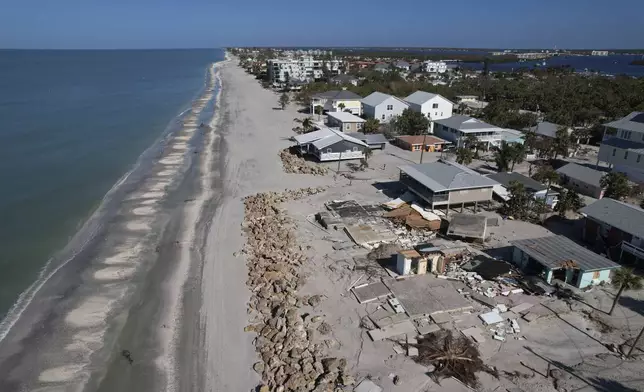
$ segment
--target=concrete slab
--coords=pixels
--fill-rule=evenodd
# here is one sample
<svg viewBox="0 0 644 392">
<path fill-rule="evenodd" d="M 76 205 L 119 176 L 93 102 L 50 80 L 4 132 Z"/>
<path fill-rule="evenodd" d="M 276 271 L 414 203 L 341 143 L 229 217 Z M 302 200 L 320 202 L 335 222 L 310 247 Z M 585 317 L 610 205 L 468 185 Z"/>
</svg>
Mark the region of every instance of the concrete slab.
<svg viewBox="0 0 644 392">
<path fill-rule="evenodd" d="M 418 348 L 414 347 L 408 347 L 408 354 L 406 354 L 410 357 L 415 357 L 419 355 L 419 353 Z"/>
<path fill-rule="evenodd" d="M 486 325 L 489 325 L 498 323 L 503 321 L 504 319 L 497 313 L 493 311 L 488 313 L 480 314 L 479 316 L 483 321 Z"/>
<path fill-rule="evenodd" d="M 468 328 L 460 331 L 466 336 L 472 338 L 475 342 L 480 343 L 486 342 L 485 341 L 485 339 L 483 335 L 483 331 L 477 327 L 476 326 L 474 327 Z"/>
<path fill-rule="evenodd" d="M 433 323 L 439 324 L 448 323 L 452 321 L 452 317 L 447 313 L 437 313 L 431 315 L 431 319 L 435 322 Z"/>
<path fill-rule="evenodd" d="M 537 320 L 541 316 L 538 314 L 533 312 L 529 312 L 523 316 L 523 319 L 528 322 L 530 323 Z"/>
<path fill-rule="evenodd" d="M 379 299 L 386 297 L 392 293 L 382 282 L 374 282 L 376 283 L 365 284 L 352 288 L 352 291 L 356 297 L 359 303 L 363 304 Z"/>
<path fill-rule="evenodd" d="M 483 215 L 463 214 L 455 214 L 451 216 L 447 234 L 462 237 L 470 238 L 485 239 L 487 230 L 487 217 Z"/>
<path fill-rule="evenodd" d="M 379 341 L 385 339 L 397 336 L 416 332 L 416 328 L 410 320 L 406 320 L 406 321 L 388 326 L 384 328 L 376 329 L 368 331 L 369 336 L 375 341 Z"/>
<path fill-rule="evenodd" d="M 518 305 L 511 308 L 510 309 L 513 313 L 518 314 L 522 313 L 534 306 L 534 304 L 528 303 L 522 303 Z"/>
<path fill-rule="evenodd" d="M 428 322 L 430 321 L 426 319 L 417 319 L 413 321 L 417 329 L 419 335 L 425 335 L 431 333 L 437 332 L 441 329 L 439 325 L 432 323 Z"/>
<path fill-rule="evenodd" d="M 402 322 L 409 319 L 409 318 L 406 314 L 402 313 L 397 313 L 399 314 L 392 314 L 374 321 L 379 328 L 384 328 L 388 326 Z"/>
<path fill-rule="evenodd" d="M 419 275 L 407 277 L 403 279 L 389 280 L 384 282 L 403 306 L 410 316 L 431 315 L 438 313 L 463 311 L 473 309 L 470 303 L 452 286 L 450 282 L 442 279 L 438 279 L 428 274 L 429 275 Z"/>
<path fill-rule="evenodd" d="M 357 244 L 366 248 L 371 248 L 372 246 L 377 244 L 395 241 L 397 238 L 393 232 L 386 230 L 379 229 L 377 231 L 369 225 L 361 224 L 363 225 L 347 225 L 344 229 L 348 236 Z"/>
<path fill-rule="evenodd" d="M 478 302 L 483 304 L 491 308 L 495 308 L 497 304 L 497 301 L 492 298 L 473 292 L 471 294 L 471 298 Z"/>
<path fill-rule="evenodd" d="M 354 388 L 354 392 L 381 392 L 384 390 L 379 386 L 377 385 L 372 381 L 368 379 L 364 379 Z"/>
</svg>

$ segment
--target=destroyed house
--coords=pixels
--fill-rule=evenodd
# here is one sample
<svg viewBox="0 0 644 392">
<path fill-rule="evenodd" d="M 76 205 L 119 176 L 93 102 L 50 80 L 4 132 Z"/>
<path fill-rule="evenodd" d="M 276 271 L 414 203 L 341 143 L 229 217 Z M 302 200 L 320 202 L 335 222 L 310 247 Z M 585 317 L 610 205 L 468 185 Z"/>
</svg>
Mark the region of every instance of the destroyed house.
<svg viewBox="0 0 644 392">
<path fill-rule="evenodd" d="M 479 202 L 489 202 L 492 198 L 492 190 L 497 182 L 457 163 L 439 160 L 435 162 L 403 166 L 399 167 L 400 171 L 400 182 L 430 205 L 432 210 L 438 207 L 445 206 L 449 210 L 449 206 L 457 206 L 472 205 L 476 206 Z"/>
<path fill-rule="evenodd" d="M 550 236 L 513 241 L 510 243 L 514 246 L 513 255 L 513 262 L 528 274 L 539 276 L 544 279 L 547 283 L 552 284 L 557 280 L 578 288 L 583 288 L 604 282 L 609 282 L 611 278 L 611 272 L 620 266 L 612 261 L 581 246 L 566 237 L 560 235 Z"/>
</svg>

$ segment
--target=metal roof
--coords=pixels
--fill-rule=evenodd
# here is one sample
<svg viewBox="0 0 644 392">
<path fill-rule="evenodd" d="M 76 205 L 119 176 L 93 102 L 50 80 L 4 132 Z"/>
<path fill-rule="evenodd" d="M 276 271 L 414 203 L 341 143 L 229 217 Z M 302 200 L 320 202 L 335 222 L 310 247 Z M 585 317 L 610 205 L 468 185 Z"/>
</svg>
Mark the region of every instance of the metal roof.
<svg viewBox="0 0 644 392">
<path fill-rule="evenodd" d="M 563 175 L 580 181 L 584 183 L 599 187 L 601 179 L 605 173 L 585 166 L 579 165 L 575 163 L 570 163 L 556 170 L 556 172 Z"/>
<path fill-rule="evenodd" d="M 323 137 L 321 137 L 311 142 L 311 144 L 318 149 L 322 149 L 332 145 L 339 142 L 343 140 L 366 147 L 369 147 L 366 143 L 360 140 L 346 134 L 340 131 L 337 131 L 332 129 L 328 129 L 331 133 L 325 132 Z M 310 134 L 300 135 L 301 136 L 309 135 Z"/>
<path fill-rule="evenodd" d="M 322 92 L 312 95 L 313 98 L 325 99 L 330 100 L 361 100 L 362 97 L 355 93 L 351 91 L 347 90 L 332 90 L 330 91 Z"/>
<path fill-rule="evenodd" d="M 562 267 L 563 264 L 569 261 L 573 262 L 583 271 L 591 271 L 618 268 L 620 265 L 579 245 L 573 241 L 561 235 L 543 237 L 512 241 L 511 244 L 518 248 L 543 265 L 550 269 L 556 269 Z"/>
<path fill-rule="evenodd" d="M 536 193 L 547 189 L 547 186 L 533 179 L 516 172 L 500 172 L 498 173 L 489 174 L 488 177 L 496 181 L 501 184 L 505 187 L 508 188 L 511 182 L 515 181 L 524 185 L 525 189 L 530 192 Z M 556 194 L 556 192 L 551 192 L 551 194 Z"/>
<path fill-rule="evenodd" d="M 503 129 L 487 123 L 472 117 L 464 115 L 458 115 L 443 119 L 434 120 L 434 122 L 450 128 L 459 130 L 465 133 L 478 131 L 484 129 L 493 129 L 498 130 L 500 133 Z"/>
<path fill-rule="evenodd" d="M 435 97 L 440 95 L 421 91 L 417 91 L 403 99 L 407 102 L 419 105 L 421 105 Z"/>
<path fill-rule="evenodd" d="M 344 123 L 363 123 L 366 121 L 365 120 L 349 112 L 329 112 L 328 111 L 327 116 L 334 118 Z"/>
<path fill-rule="evenodd" d="M 369 145 L 380 144 L 387 143 L 388 141 L 386 137 L 382 134 L 378 133 L 370 134 L 366 134 L 359 132 L 355 132 L 346 134 L 357 139 L 361 140 Z"/>
<path fill-rule="evenodd" d="M 532 131 L 539 135 L 551 138 L 555 138 L 557 130 L 562 126 L 554 123 L 544 121 L 536 124 L 538 125 L 531 127 L 525 129 L 531 131 Z M 572 133 L 572 129 L 568 128 L 568 134 Z"/>
<path fill-rule="evenodd" d="M 399 101 L 408 107 L 408 104 L 400 99 L 396 97 L 386 94 L 378 92 L 375 92 L 362 99 L 362 103 L 365 105 L 375 107 L 381 104 L 387 100 L 391 98 Z"/>
<path fill-rule="evenodd" d="M 581 209 L 580 212 L 591 218 L 604 223 L 635 236 L 640 238 L 644 238 L 644 210 L 636 206 L 612 199 L 608 198 L 603 198 Z"/>
<path fill-rule="evenodd" d="M 420 183 L 434 192 L 462 189 L 491 187 L 497 184 L 497 182 L 481 175 L 472 170 L 454 162 L 440 161 L 435 162 L 420 164 L 401 166 L 399 169 Z"/>
<path fill-rule="evenodd" d="M 308 133 L 295 136 L 292 138 L 299 144 L 305 144 L 310 143 L 323 138 L 333 135 L 333 131 L 328 128 L 321 128 L 321 129 Z"/>
<path fill-rule="evenodd" d="M 637 142 L 619 138 L 617 137 L 611 137 L 601 142 L 601 144 L 626 150 L 636 153 L 640 154 L 644 154 L 644 143 Z"/>
<path fill-rule="evenodd" d="M 644 112 L 633 112 L 621 119 L 611 122 L 602 125 L 614 128 L 633 131 L 640 132 L 644 132 Z"/>
</svg>

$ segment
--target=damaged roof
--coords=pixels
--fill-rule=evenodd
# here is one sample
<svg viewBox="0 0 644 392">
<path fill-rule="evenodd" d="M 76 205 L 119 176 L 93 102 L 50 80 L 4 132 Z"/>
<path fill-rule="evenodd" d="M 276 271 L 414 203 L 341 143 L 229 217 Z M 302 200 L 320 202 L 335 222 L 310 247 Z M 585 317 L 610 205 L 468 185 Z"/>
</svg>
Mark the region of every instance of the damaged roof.
<svg viewBox="0 0 644 392">
<path fill-rule="evenodd" d="M 511 244 L 518 248 L 543 265 L 550 269 L 557 269 L 563 267 L 577 266 L 581 271 L 590 271 L 619 268 L 620 265 L 579 245 L 573 241 L 561 235 L 557 235 L 538 238 L 533 238 L 521 240 L 511 241 Z"/>
</svg>

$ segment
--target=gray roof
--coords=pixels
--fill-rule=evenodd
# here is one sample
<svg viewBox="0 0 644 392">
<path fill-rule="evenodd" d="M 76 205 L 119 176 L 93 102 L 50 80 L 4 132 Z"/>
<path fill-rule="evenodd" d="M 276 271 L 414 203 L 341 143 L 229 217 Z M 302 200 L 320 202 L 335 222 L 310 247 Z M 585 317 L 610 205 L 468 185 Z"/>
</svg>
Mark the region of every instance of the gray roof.
<svg viewBox="0 0 644 392">
<path fill-rule="evenodd" d="M 601 179 L 605 173 L 585 166 L 579 165 L 575 163 L 570 163 L 556 170 L 558 173 L 577 180 L 582 182 L 588 184 L 599 187 Z"/>
<path fill-rule="evenodd" d="M 530 192 L 536 193 L 547 189 L 547 187 L 539 182 L 533 179 L 516 172 L 501 172 L 497 173 L 491 174 L 487 176 L 501 184 L 507 188 L 510 184 L 510 182 L 515 181 L 524 185 L 525 189 Z M 555 192 L 551 193 L 554 194 Z"/>
<path fill-rule="evenodd" d="M 543 265 L 550 269 L 556 269 L 561 267 L 563 263 L 570 261 L 574 262 L 583 271 L 589 271 L 619 268 L 620 265 L 579 245 L 573 241 L 561 235 L 543 237 L 512 241 L 511 244 L 518 248 Z"/>
<path fill-rule="evenodd" d="M 644 112 L 632 112 L 630 114 L 619 120 L 618 120 L 604 124 L 603 125 L 614 128 L 627 130 L 639 132 L 644 132 Z"/>
<path fill-rule="evenodd" d="M 556 138 L 556 133 L 558 129 L 561 125 L 545 121 L 539 122 L 536 126 L 525 128 L 525 130 L 532 131 L 539 135 L 551 138 Z M 571 133 L 571 130 L 568 132 Z"/>
<path fill-rule="evenodd" d="M 434 192 L 462 189 L 490 187 L 497 185 L 496 181 L 481 175 L 466 167 L 453 162 L 441 161 L 436 162 L 402 166 L 399 169 L 420 183 Z"/>
<path fill-rule="evenodd" d="M 640 238 L 644 238 L 644 210 L 636 206 L 612 199 L 608 198 L 603 198 L 581 209 L 580 212 L 591 218 L 607 224 L 618 229 L 631 234 Z"/>
<path fill-rule="evenodd" d="M 317 98 L 333 100 L 343 99 L 350 100 L 359 100 L 363 98 L 356 93 L 346 90 L 333 90 L 331 91 L 322 92 L 315 94 L 313 94 L 312 97 Z"/>
<path fill-rule="evenodd" d="M 387 138 L 382 134 L 378 133 L 370 134 L 366 134 L 359 132 L 353 133 L 348 133 L 348 135 L 360 140 L 370 145 L 381 144 L 388 142 Z"/>
<path fill-rule="evenodd" d="M 601 142 L 601 144 L 626 150 L 636 153 L 640 154 L 644 154 L 644 143 L 623 139 L 616 137 L 611 137 Z"/>
<path fill-rule="evenodd" d="M 408 62 L 401 60 L 397 61 L 393 64 L 397 67 L 410 67 L 410 64 Z"/>
<path fill-rule="evenodd" d="M 408 104 L 396 97 L 386 94 L 379 92 L 375 92 L 362 99 L 362 103 L 365 105 L 374 107 L 379 105 L 385 101 L 391 98 L 398 100 L 408 106 Z"/>
<path fill-rule="evenodd" d="M 332 81 L 341 82 L 350 82 L 358 79 L 358 78 L 352 75 L 346 74 L 340 74 L 331 78 Z"/>
<path fill-rule="evenodd" d="M 475 118 L 469 116 L 463 115 L 457 115 L 444 119 L 434 120 L 434 122 L 445 126 L 450 128 L 455 129 L 466 132 L 469 131 L 475 131 L 480 129 L 484 129 L 497 128 L 501 131 L 501 128 L 495 126 L 484 122 Z"/>
<path fill-rule="evenodd" d="M 353 137 L 342 132 L 331 129 L 332 134 L 319 139 L 312 142 L 312 145 L 318 149 L 322 149 L 337 143 L 344 140 L 364 147 L 368 147 L 368 145 L 362 141 Z"/>
<path fill-rule="evenodd" d="M 349 112 L 343 112 L 339 111 L 337 112 L 328 112 L 326 116 L 331 117 L 343 123 L 363 123 L 367 121 Z"/>
<path fill-rule="evenodd" d="M 403 99 L 407 102 L 419 105 L 421 105 L 433 98 L 439 95 L 422 91 L 417 91 Z"/>
<path fill-rule="evenodd" d="M 374 69 L 389 69 L 390 67 L 390 65 L 386 63 L 377 63 L 376 65 L 375 63 Z"/>
</svg>

